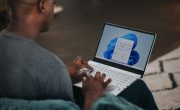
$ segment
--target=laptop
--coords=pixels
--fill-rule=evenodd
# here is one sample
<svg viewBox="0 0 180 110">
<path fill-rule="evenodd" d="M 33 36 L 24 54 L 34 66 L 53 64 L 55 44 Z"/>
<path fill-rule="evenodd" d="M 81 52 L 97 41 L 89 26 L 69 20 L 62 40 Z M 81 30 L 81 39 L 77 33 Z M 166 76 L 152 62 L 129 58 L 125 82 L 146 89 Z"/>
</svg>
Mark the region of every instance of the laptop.
<svg viewBox="0 0 180 110">
<path fill-rule="evenodd" d="M 149 32 L 144 31 L 123 26 L 118 25 L 106 22 L 104 25 L 103 31 L 99 41 L 99 45 L 98 46 L 94 57 L 93 60 L 88 61 L 88 64 L 94 68 L 93 72 L 88 73 L 94 76 L 97 71 L 101 72 L 106 74 L 107 78 L 111 78 L 112 80 L 110 84 L 107 87 L 105 91 L 106 92 L 113 93 L 111 94 L 117 95 L 120 93 L 137 80 L 142 78 L 143 76 L 148 62 L 155 42 L 156 36 L 156 34 Z M 80 83 L 75 84 L 75 86 L 82 87 L 82 82 L 78 82 Z"/>
</svg>

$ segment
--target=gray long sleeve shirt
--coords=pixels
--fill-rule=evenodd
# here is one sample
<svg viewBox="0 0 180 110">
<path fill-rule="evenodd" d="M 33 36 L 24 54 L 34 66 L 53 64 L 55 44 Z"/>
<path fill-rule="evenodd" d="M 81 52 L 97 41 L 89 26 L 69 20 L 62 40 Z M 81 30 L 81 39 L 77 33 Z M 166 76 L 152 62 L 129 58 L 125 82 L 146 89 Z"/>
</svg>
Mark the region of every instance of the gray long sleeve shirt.
<svg viewBox="0 0 180 110">
<path fill-rule="evenodd" d="M 0 34 L 0 97 L 20 98 L 27 99 L 61 99 L 73 101 L 74 99 L 73 100 L 72 84 L 66 67 L 64 63 L 57 57 L 52 53 L 38 45 L 37 43 L 30 39 L 22 37 L 7 31 L 8 30 L 3 30 Z"/>
</svg>

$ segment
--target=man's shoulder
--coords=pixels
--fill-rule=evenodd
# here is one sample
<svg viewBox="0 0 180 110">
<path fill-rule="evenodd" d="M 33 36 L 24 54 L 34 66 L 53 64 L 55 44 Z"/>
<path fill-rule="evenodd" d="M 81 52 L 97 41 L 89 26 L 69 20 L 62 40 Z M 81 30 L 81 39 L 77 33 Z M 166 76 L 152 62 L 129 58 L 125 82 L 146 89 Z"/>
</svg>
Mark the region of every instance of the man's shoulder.
<svg viewBox="0 0 180 110">
<path fill-rule="evenodd" d="M 21 62 L 26 62 L 27 65 L 28 61 L 30 63 L 38 63 L 36 64 L 44 63 L 42 64 L 46 63 L 48 65 L 53 65 L 54 63 L 58 63 L 62 65 L 63 65 L 63 61 L 62 63 L 60 59 L 56 59 L 58 58 L 48 50 L 44 48 L 38 44 L 33 40 L 18 36 L 12 33 L 8 33 L 8 31 L 2 31 L 0 34 L 0 54 L 1 58 L 4 56 L 6 59 L 7 57 L 14 61 L 20 60 L 17 62 L 23 63 Z M 3 54 L 1 54 L 2 52 Z"/>
<path fill-rule="evenodd" d="M 2 46 L 6 49 L 9 49 L 16 50 L 16 48 L 20 48 L 18 50 L 22 49 L 23 48 L 27 48 L 31 49 L 31 47 L 34 47 L 38 45 L 32 40 L 21 36 L 19 36 L 11 32 L 9 32 L 5 30 L 4 30 L 0 32 L 0 44 L 1 48 Z"/>
</svg>

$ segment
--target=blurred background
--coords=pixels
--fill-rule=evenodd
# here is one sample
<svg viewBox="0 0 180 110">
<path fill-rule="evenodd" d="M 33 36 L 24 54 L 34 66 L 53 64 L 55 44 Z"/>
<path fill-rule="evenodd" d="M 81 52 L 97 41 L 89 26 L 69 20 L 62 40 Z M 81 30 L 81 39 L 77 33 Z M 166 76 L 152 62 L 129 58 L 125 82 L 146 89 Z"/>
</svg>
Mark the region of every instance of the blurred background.
<svg viewBox="0 0 180 110">
<path fill-rule="evenodd" d="M 98 40 L 101 34 L 104 22 L 107 21 L 112 23 L 157 33 L 157 39 L 151 57 L 149 66 L 144 79 L 153 93 L 160 109 L 169 110 L 174 109 L 180 110 L 180 87 L 179 89 L 180 79 L 180 40 L 180 0 L 61 0 L 57 0 L 57 4 L 55 7 L 55 15 L 52 24 L 51 28 L 47 33 L 42 33 L 37 42 L 42 46 L 53 52 L 58 56 L 62 58 L 66 64 L 72 61 L 76 56 L 81 56 L 88 60 L 93 58 L 98 42 Z M 8 8 L 3 1 L 5 0 L 0 0 L 0 28 L 1 30 L 7 26 L 9 13 Z M 160 62 L 164 64 L 166 67 L 159 66 Z"/>
<path fill-rule="evenodd" d="M 117 24 L 149 31 L 152 32 L 157 33 L 157 39 L 153 53 L 151 57 L 151 61 L 156 58 L 172 50 L 180 45 L 180 0 L 175 1 L 171 0 L 138 0 L 134 1 L 130 0 L 73 0 L 60 0 L 60 3 L 63 7 L 63 12 L 56 15 L 52 24 L 51 30 L 49 32 L 42 34 L 41 38 L 39 39 L 39 43 L 43 46 L 53 51 L 59 56 L 64 59 L 66 63 L 70 62 L 74 57 L 80 55 L 88 59 L 92 59 L 98 43 L 98 40 L 101 34 L 103 25 L 105 21 L 111 22 Z"/>
</svg>

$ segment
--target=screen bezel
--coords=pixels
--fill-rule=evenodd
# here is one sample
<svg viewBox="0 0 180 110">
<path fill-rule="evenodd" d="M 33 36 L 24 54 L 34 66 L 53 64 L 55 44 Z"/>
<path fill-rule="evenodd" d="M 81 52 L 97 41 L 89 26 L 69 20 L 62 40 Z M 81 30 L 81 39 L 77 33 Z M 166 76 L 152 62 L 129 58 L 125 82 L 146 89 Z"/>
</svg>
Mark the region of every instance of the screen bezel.
<svg viewBox="0 0 180 110">
<path fill-rule="evenodd" d="M 110 66 L 120 69 L 131 72 L 141 75 L 141 77 L 143 77 L 145 70 L 150 58 L 150 56 L 152 52 L 153 47 L 156 39 L 157 34 L 141 30 L 137 29 L 124 26 L 114 24 L 107 22 L 105 22 L 102 30 L 100 39 L 99 40 L 98 46 L 95 53 L 93 60 L 93 61 L 97 62 Z M 145 66 L 143 70 L 141 70 L 131 67 L 120 64 L 119 64 L 112 62 L 102 59 L 96 57 L 97 52 L 100 42 L 101 41 L 104 30 L 104 29 L 106 25 L 114 26 L 115 27 L 122 28 L 130 30 L 139 32 L 149 34 L 154 36 L 151 46 L 151 48 L 148 54 L 148 58 L 147 58 Z"/>
</svg>

